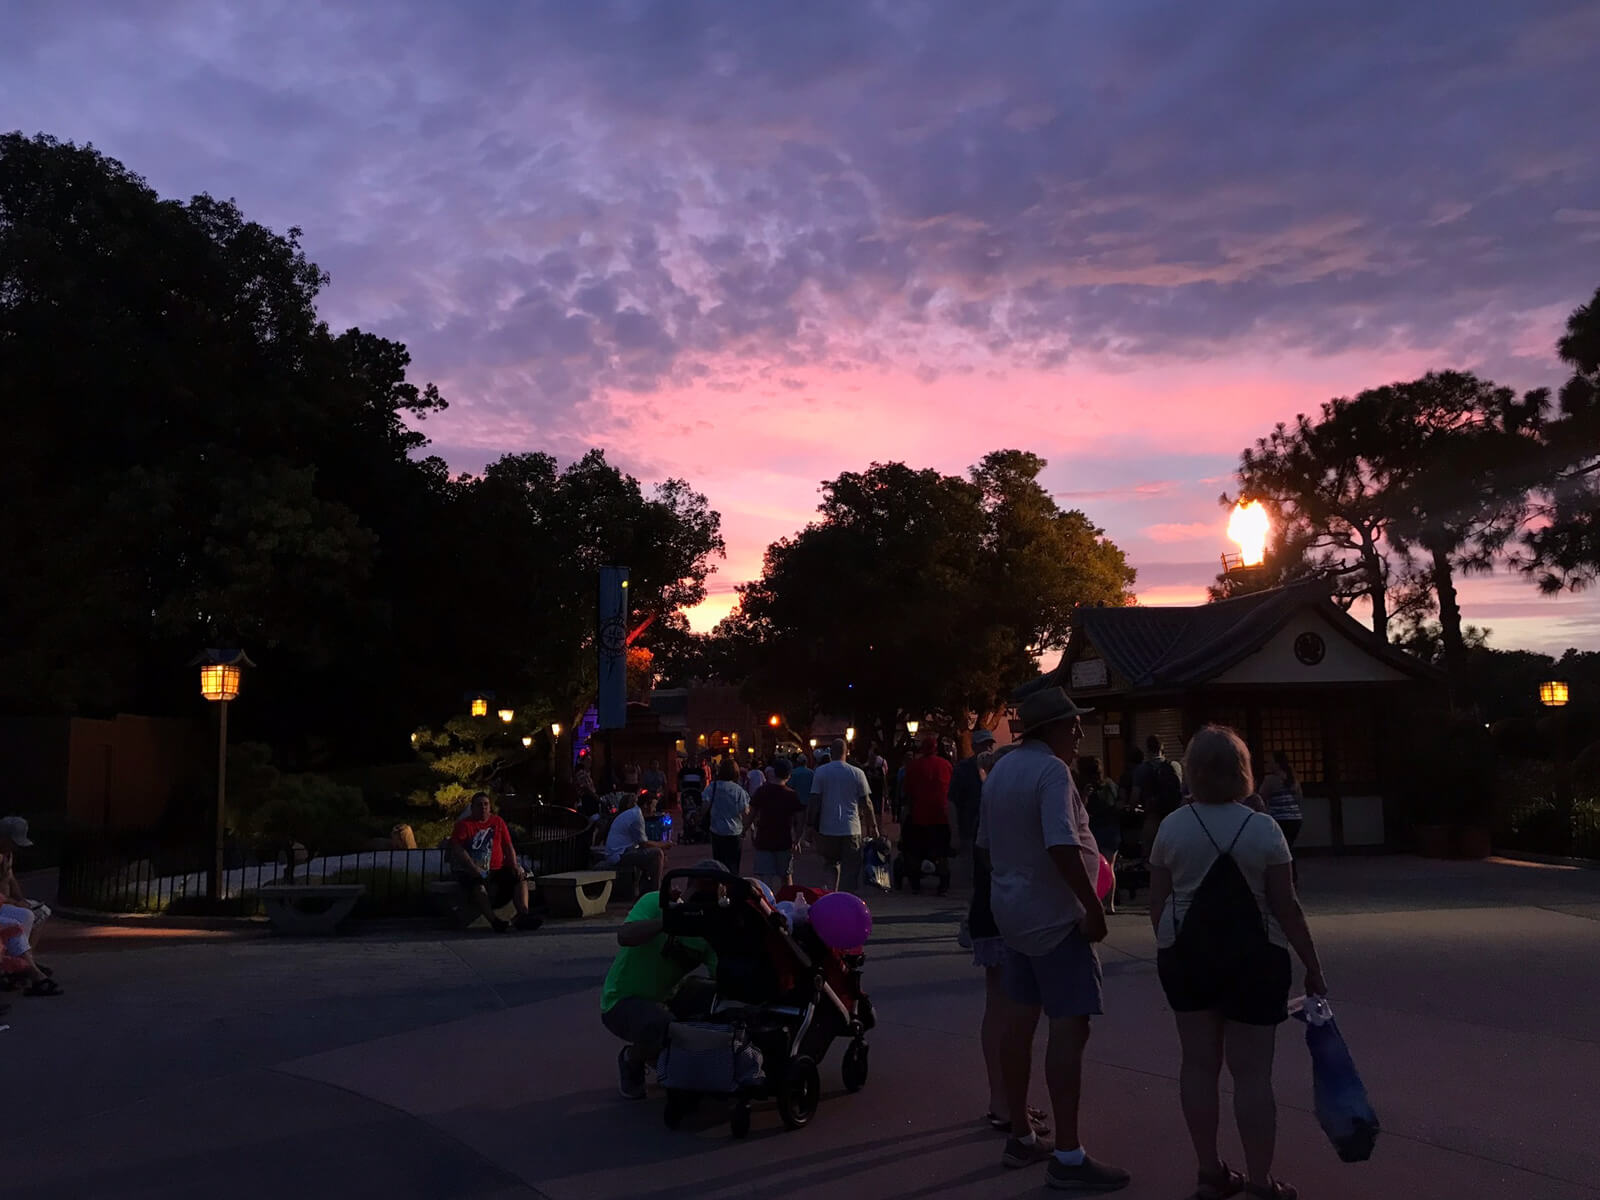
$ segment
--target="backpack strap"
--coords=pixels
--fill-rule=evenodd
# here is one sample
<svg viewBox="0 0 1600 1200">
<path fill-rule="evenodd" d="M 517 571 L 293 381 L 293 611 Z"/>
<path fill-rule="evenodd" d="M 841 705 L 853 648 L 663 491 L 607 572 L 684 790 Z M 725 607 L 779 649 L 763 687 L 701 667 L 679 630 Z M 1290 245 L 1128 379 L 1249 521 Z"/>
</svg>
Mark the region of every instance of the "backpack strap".
<svg viewBox="0 0 1600 1200">
<path fill-rule="evenodd" d="M 1257 813 L 1247 810 L 1247 814 L 1226 850 L 1222 849 L 1210 832 L 1204 821 L 1198 817 L 1198 813 L 1195 809 L 1195 802 L 1191 801 L 1188 805 L 1207 838 L 1217 851 L 1219 857 L 1225 854 L 1231 856 L 1232 852 L 1244 830 Z"/>
</svg>

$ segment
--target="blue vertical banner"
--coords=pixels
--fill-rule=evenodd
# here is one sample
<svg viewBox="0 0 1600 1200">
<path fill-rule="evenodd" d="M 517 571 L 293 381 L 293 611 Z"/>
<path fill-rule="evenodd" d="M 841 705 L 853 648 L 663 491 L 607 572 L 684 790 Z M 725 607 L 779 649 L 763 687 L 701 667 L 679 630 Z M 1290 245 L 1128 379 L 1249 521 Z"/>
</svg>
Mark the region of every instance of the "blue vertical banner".
<svg viewBox="0 0 1600 1200">
<path fill-rule="evenodd" d="M 600 730 L 621 729 L 625 727 L 627 692 L 626 646 L 629 608 L 628 602 L 629 570 L 624 567 L 608 566 L 600 569 L 598 607 L 598 691 L 597 704 Z"/>
</svg>

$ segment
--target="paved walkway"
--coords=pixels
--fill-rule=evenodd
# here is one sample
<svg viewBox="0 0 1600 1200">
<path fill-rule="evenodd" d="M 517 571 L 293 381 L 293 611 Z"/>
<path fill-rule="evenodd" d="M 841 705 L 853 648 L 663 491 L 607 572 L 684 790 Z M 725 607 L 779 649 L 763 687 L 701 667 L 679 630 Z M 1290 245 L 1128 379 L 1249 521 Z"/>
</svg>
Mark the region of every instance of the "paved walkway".
<svg viewBox="0 0 1600 1200">
<path fill-rule="evenodd" d="M 859 1096 L 843 1094 L 835 1054 L 824 1067 L 824 1103 L 810 1128 L 787 1134 L 772 1110 L 758 1108 L 750 1139 L 733 1143 L 721 1123 L 667 1133 L 657 1100 L 630 1105 L 614 1093 L 614 1043 L 596 1021 L 598 982 L 613 949 L 615 921 L 563 924 L 534 935 L 455 935 L 420 929 L 373 930 L 333 942 L 206 939 L 147 944 L 104 938 L 61 940 L 55 960 L 69 994 L 53 1000 L 15 999 L 0 1047 L 26 1122 L 3 1193 L 10 1200 L 104 1197 L 308 1198 L 340 1196 L 675 1200 L 679 1197 L 996 1197 L 1040 1194 L 1043 1172 L 1001 1172 L 998 1139 L 977 1121 L 984 1101 L 976 1035 L 982 988 L 953 938 L 959 903 L 930 897 L 877 899 L 868 981 L 883 1022 L 873 1037 L 872 1080 Z M 1371 1200 L 1513 1196 L 1523 1200 L 1600 1200 L 1600 1147 L 1594 1133 L 1600 1082 L 1600 873 L 1503 864 L 1445 864 L 1405 858 L 1306 862 L 1302 878 L 1340 1016 L 1386 1127 L 1373 1162 L 1340 1165 L 1309 1113 L 1309 1067 L 1294 1026 L 1280 1035 L 1281 1169 L 1306 1195 Z M 1105 952 L 1108 1006 L 1089 1047 L 1087 1138 L 1092 1151 L 1135 1170 L 1130 1199 L 1186 1196 L 1192 1172 L 1175 1096 L 1176 1040 L 1155 977 L 1147 922 L 1135 913 L 1117 917 Z"/>
</svg>

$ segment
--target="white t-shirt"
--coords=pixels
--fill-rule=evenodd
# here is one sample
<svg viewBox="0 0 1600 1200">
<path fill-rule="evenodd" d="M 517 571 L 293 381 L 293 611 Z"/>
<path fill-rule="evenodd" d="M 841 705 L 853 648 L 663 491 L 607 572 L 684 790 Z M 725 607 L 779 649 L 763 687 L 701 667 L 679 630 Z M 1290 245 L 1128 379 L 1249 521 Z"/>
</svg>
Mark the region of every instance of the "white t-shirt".
<svg viewBox="0 0 1600 1200">
<path fill-rule="evenodd" d="M 642 811 L 636 805 L 619 814 L 614 820 L 606 838 L 606 864 L 615 865 L 622 854 L 646 840 L 646 830 Z"/>
<path fill-rule="evenodd" d="M 737 783 L 717 779 L 710 784 L 705 794 L 710 803 L 710 832 L 720 836 L 742 836 L 744 829 L 743 818 L 750 805 L 750 795 Z"/>
<path fill-rule="evenodd" d="M 989 851 L 991 862 L 991 909 L 1006 946 L 1022 954 L 1039 957 L 1055 949 L 1084 916 L 1084 908 L 1047 851 L 1053 846 L 1077 846 L 1091 883 L 1098 875 L 1099 851 L 1090 829 L 1088 813 L 1066 765 L 1041 741 L 1028 741 L 996 763 L 983 784 L 977 842 Z"/>
<path fill-rule="evenodd" d="M 1254 812 L 1239 804 L 1192 804 L 1184 804 L 1161 822 L 1149 857 L 1150 865 L 1167 868 L 1173 877 L 1173 896 L 1164 909 L 1157 927 L 1157 948 L 1168 948 L 1175 943 L 1174 905 L 1182 915 L 1219 854 L 1233 843 L 1232 854 L 1266 919 L 1269 941 L 1287 949 L 1285 936 L 1268 908 L 1263 885 L 1267 868 L 1289 863 L 1293 857 L 1280 826 L 1268 815 Z"/>
<path fill-rule="evenodd" d="M 830 761 L 818 767 L 813 774 L 812 795 L 819 800 L 819 833 L 828 836 L 860 836 L 862 832 L 859 804 L 870 797 L 868 781 L 863 771 L 847 761 Z"/>
<path fill-rule="evenodd" d="M 767 781 L 765 772 L 758 768 L 753 768 L 747 773 L 746 788 L 747 792 L 752 795 L 762 787 Z"/>
</svg>

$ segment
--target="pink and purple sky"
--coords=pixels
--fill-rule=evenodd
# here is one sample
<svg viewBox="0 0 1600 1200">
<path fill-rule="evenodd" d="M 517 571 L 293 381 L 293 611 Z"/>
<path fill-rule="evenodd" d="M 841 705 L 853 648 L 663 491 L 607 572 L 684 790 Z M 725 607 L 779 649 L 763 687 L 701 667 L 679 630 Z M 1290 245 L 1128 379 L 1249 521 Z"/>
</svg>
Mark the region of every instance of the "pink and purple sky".
<svg viewBox="0 0 1600 1200">
<path fill-rule="evenodd" d="M 689 477 L 722 513 L 729 551 L 694 622 L 703 629 L 725 613 L 768 542 L 803 525 L 815 509 L 818 482 L 877 459 L 963 470 L 991 448 L 1024 447 L 1048 458 L 1047 486 L 1107 529 L 1137 565 L 1142 603 L 1197 602 L 1225 546 L 1221 492 L 1244 444 L 1331 396 L 1453 365 L 1520 387 L 1560 384 L 1553 342 L 1568 312 L 1600 286 L 1600 165 L 1592 146 L 1600 106 L 1600 7 L 1588 0 L 1353 0 L 1347 4 L 965 3 L 532 2 L 80 0 L 16 7 L 0 45 L 0 126 L 95 143 L 169 195 L 231 195 L 254 220 L 302 228 L 308 253 L 332 273 L 323 313 L 409 344 L 417 381 L 436 380 L 452 408 L 426 425 L 437 453 L 472 472 L 506 450 L 545 449 L 567 458 L 595 445 L 642 478 Z M 1543 598 L 1522 579 L 1501 575 L 1465 584 L 1466 619 L 1494 630 L 1493 644 L 1553 650 L 1600 643 L 1600 595 Z"/>
</svg>

